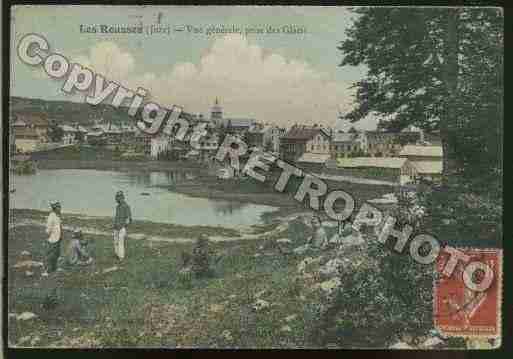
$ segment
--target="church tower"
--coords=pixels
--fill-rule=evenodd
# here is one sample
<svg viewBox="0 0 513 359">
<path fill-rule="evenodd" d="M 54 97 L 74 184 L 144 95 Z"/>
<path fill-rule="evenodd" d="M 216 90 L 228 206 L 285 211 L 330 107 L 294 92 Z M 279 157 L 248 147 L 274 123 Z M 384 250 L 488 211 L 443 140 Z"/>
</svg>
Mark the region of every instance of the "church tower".
<svg viewBox="0 0 513 359">
<path fill-rule="evenodd" d="M 213 107 L 212 105 L 211 112 L 211 121 L 217 125 L 219 125 L 223 117 L 223 112 L 222 108 L 219 104 L 218 98 L 216 97 L 215 103 Z"/>
</svg>

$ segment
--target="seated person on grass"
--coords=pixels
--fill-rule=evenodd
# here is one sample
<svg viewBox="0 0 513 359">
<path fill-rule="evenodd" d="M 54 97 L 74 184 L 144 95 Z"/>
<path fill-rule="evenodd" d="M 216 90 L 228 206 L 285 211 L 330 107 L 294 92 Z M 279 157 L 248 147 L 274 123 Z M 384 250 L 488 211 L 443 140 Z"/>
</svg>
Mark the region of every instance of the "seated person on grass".
<svg viewBox="0 0 513 359">
<path fill-rule="evenodd" d="M 213 274 L 212 264 L 214 254 L 209 247 L 209 239 L 207 235 L 201 234 L 197 240 L 194 248 L 192 254 L 192 270 L 196 277 L 207 277 Z"/>
<path fill-rule="evenodd" d="M 71 245 L 68 260 L 68 264 L 73 265 L 86 265 L 91 264 L 93 260 L 89 252 L 89 244 L 87 239 L 85 239 L 80 230 L 75 230 L 73 233 Z"/>
</svg>

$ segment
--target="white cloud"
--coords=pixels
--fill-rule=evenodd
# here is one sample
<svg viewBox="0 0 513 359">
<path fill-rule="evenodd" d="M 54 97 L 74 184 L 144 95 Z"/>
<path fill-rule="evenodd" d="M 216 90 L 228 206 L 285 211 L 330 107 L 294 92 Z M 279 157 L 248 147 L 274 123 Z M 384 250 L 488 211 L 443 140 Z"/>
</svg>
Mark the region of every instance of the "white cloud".
<svg viewBox="0 0 513 359">
<path fill-rule="evenodd" d="M 149 90 L 152 100 L 168 107 L 174 104 L 184 106 L 185 111 L 195 113 L 200 112 L 208 114 L 215 97 L 219 97 L 222 106 L 227 117 L 254 117 L 260 122 L 267 122 L 289 127 L 295 123 L 302 124 L 320 124 L 336 126 L 338 111 L 348 112 L 351 106 L 351 95 L 353 90 L 348 89 L 349 83 L 337 82 L 305 62 L 295 59 L 288 59 L 279 54 L 249 43 L 247 38 L 237 35 L 230 35 L 215 40 L 211 47 L 203 54 L 197 63 L 177 63 L 165 73 L 143 72 L 136 68 L 134 57 L 128 52 L 122 50 L 114 42 L 102 42 L 91 48 L 88 56 L 78 56 L 73 59 L 110 79 L 120 81 L 124 86 L 134 89 L 143 87 Z M 373 128 L 372 124 L 368 125 L 362 123 L 361 128 Z"/>
<path fill-rule="evenodd" d="M 76 62 L 91 69 L 96 73 L 106 76 L 109 80 L 124 81 L 132 74 L 135 67 L 135 59 L 130 53 L 121 50 L 116 43 L 109 41 L 103 41 L 92 47 L 87 55 L 79 55 L 73 58 L 72 62 Z"/>
<path fill-rule="evenodd" d="M 286 59 L 282 55 L 270 52 L 258 46 L 249 43 L 246 38 L 236 35 L 230 35 L 216 40 L 211 47 L 201 58 L 198 64 L 188 63 L 177 63 L 166 76 L 153 76 L 157 80 L 148 85 L 154 97 L 166 105 L 179 104 L 185 107 L 186 111 L 195 112 L 208 112 L 216 96 L 220 97 L 226 116 L 234 117 L 255 117 L 258 121 L 274 123 L 288 127 L 295 123 L 335 125 L 338 108 L 347 109 L 350 102 L 350 92 L 346 83 L 338 83 L 330 79 L 328 75 L 313 68 L 307 63 L 293 59 Z"/>
</svg>

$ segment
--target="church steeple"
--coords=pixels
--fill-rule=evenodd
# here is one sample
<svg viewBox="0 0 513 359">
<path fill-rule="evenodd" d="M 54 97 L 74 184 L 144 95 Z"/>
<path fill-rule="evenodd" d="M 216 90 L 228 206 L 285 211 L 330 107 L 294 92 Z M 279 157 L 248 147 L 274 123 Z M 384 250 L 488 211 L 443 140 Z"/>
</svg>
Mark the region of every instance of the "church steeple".
<svg viewBox="0 0 513 359">
<path fill-rule="evenodd" d="M 219 104 L 219 101 L 217 97 L 216 96 L 215 103 L 211 109 L 211 121 L 215 123 L 215 124 L 219 124 L 221 121 L 223 117 L 223 112 L 222 108 Z"/>
</svg>

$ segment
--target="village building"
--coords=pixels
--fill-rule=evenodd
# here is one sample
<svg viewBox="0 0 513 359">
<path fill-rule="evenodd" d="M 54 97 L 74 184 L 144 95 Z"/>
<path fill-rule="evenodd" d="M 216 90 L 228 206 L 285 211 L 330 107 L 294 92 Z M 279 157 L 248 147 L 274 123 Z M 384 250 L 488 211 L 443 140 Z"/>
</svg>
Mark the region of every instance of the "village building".
<svg viewBox="0 0 513 359">
<path fill-rule="evenodd" d="M 427 180 L 433 182 L 438 182 L 441 180 L 443 168 L 443 161 L 427 161 L 418 161 L 410 162 L 415 169 L 414 182 L 417 182 L 421 180 Z"/>
<path fill-rule="evenodd" d="M 398 154 L 400 150 L 401 146 L 397 141 L 398 134 L 393 132 L 373 131 L 366 131 L 365 135 L 367 139 L 367 147 L 365 152 L 374 157 L 391 157 Z"/>
<path fill-rule="evenodd" d="M 42 143 L 48 142 L 48 134 L 49 122 L 45 117 L 32 114 L 17 114 L 11 117 L 12 124 L 11 128 L 14 145 L 15 152 L 23 152 L 23 153 L 35 151 Z"/>
<path fill-rule="evenodd" d="M 339 157 L 355 157 L 364 153 L 365 153 L 367 146 L 367 138 L 364 132 L 354 132 L 344 133 L 338 132 L 332 135 L 330 150 L 331 156 L 334 160 Z"/>
<path fill-rule="evenodd" d="M 159 133 L 156 135 L 149 136 L 149 155 L 152 159 L 165 160 L 191 159 L 193 158 L 198 159 L 200 156 L 200 150 L 192 148 L 190 142 L 191 133 L 186 134 L 181 141 L 173 136 L 168 135 L 164 133 Z"/>
<path fill-rule="evenodd" d="M 220 127 L 224 128 L 228 133 L 241 135 L 245 134 L 256 126 L 256 120 L 251 118 L 223 118 L 220 122 Z"/>
<path fill-rule="evenodd" d="M 14 142 L 15 144 L 16 152 L 20 152 L 24 153 L 31 152 L 35 151 L 42 142 L 41 138 L 33 128 L 27 127 L 15 127 L 15 138 Z"/>
<path fill-rule="evenodd" d="M 443 151 L 442 146 L 435 146 L 413 145 L 407 145 L 402 148 L 399 154 L 400 157 L 406 158 L 413 162 L 418 161 L 442 161 L 443 155 Z"/>
<path fill-rule="evenodd" d="M 223 110 L 221 106 L 220 107 L 218 99 L 216 96 L 215 102 L 211 109 L 211 116 L 210 118 L 213 124 L 220 127 L 221 121 L 223 118 Z"/>
<path fill-rule="evenodd" d="M 27 113 L 18 113 L 13 116 L 17 127 L 21 127 L 30 128 L 34 129 L 37 135 L 41 138 L 43 142 L 47 141 L 48 137 L 49 124 L 50 124 L 49 120 L 43 115 Z"/>
<path fill-rule="evenodd" d="M 215 156 L 220 145 L 220 139 L 218 134 L 210 130 L 207 134 L 200 139 L 197 150 L 199 153 L 199 160 L 203 162 L 210 162 Z"/>
<path fill-rule="evenodd" d="M 136 126 L 131 123 L 121 123 L 120 122 L 119 129 L 121 133 L 121 143 L 125 144 L 126 145 L 131 145 L 134 143 L 136 134 L 140 131 L 139 130 Z"/>
<path fill-rule="evenodd" d="M 251 118 L 225 118 L 223 114 L 223 109 L 219 103 L 218 99 L 216 97 L 215 103 L 211 109 L 210 117 L 210 121 L 214 127 L 221 128 L 232 134 L 236 134 L 243 135 L 255 127 L 257 123 L 255 119 Z"/>
<path fill-rule="evenodd" d="M 321 127 L 316 126 L 312 127 L 300 126 L 293 126 L 280 140 L 280 154 L 283 159 L 287 161 L 297 161 L 304 153 L 326 154 L 330 155 L 330 135 L 326 130 Z"/>
<path fill-rule="evenodd" d="M 402 185 L 412 182 L 415 178 L 416 174 L 416 169 L 406 158 L 392 157 L 358 157 L 354 158 L 339 158 L 337 161 L 338 174 L 347 176 L 383 180 L 395 182 Z"/>
<path fill-rule="evenodd" d="M 171 147 L 171 143 L 172 137 L 163 133 L 159 133 L 150 137 L 150 156 L 156 160 L 160 155 L 170 151 Z"/>
<path fill-rule="evenodd" d="M 141 153 L 145 156 L 151 156 L 151 140 L 152 136 L 145 133 L 141 131 L 137 130 L 134 135 L 133 143 L 132 144 L 134 151 L 138 153 Z"/>
<path fill-rule="evenodd" d="M 263 150 L 264 144 L 264 137 L 263 126 L 259 125 L 255 125 L 246 132 L 244 136 L 244 140 L 249 149 L 256 149 Z"/>
<path fill-rule="evenodd" d="M 280 149 L 280 141 L 283 136 L 286 132 L 286 130 L 275 125 L 265 125 L 263 129 L 261 130 L 263 134 L 263 144 L 264 150 L 270 151 L 272 152 L 279 153 Z"/>
<path fill-rule="evenodd" d="M 443 150 L 442 146 L 414 145 L 406 145 L 401 151 L 399 155 L 402 158 L 407 158 L 416 170 L 415 182 L 421 179 L 432 181 L 437 181 L 442 177 L 443 161 Z"/>
<path fill-rule="evenodd" d="M 118 148 L 122 141 L 123 137 L 123 133 L 119 126 L 111 122 L 105 123 L 99 123 L 103 121 L 97 121 L 91 128 L 89 132 L 88 131 L 86 135 L 88 139 L 88 143 L 95 145 L 102 145 L 112 149 Z"/>
<path fill-rule="evenodd" d="M 63 131 L 63 136 L 61 142 L 66 145 L 74 144 L 81 141 L 85 142 L 87 140 L 87 136 L 88 130 L 84 127 L 77 124 L 73 126 L 68 125 L 64 124 L 59 126 Z"/>
</svg>

